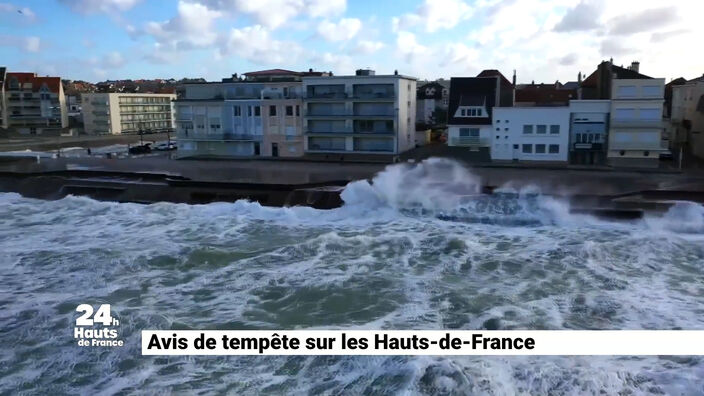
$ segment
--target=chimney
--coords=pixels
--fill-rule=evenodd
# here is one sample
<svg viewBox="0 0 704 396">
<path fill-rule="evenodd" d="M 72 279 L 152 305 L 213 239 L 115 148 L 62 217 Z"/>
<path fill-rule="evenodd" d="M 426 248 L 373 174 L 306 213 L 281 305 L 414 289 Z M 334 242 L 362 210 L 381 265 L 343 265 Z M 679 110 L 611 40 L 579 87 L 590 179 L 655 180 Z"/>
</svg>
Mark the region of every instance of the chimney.
<svg viewBox="0 0 704 396">
<path fill-rule="evenodd" d="M 398 70 L 394 70 L 394 75 L 398 75 Z"/>
<path fill-rule="evenodd" d="M 578 74 L 578 83 L 581 84 L 582 82 L 582 74 L 580 71 Z"/>
<path fill-rule="evenodd" d="M 313 71 L 313 69 L 311 68 L 309 68 L 309 73 L 312 73 Z"/>
<path fill-rule="evenodd" d="M 517 78 L 516 74 L 516 70 L 514 68 L 513 73 L 512 82 L 513 86 L 516 86 L 516 78 Z"/>
<path fill-rule="evenodd" d="M 633 61 L 630 68 L 632 71 L 639 72 L 639 68 L 640 62 L 638 61 Z"/>
</svg>

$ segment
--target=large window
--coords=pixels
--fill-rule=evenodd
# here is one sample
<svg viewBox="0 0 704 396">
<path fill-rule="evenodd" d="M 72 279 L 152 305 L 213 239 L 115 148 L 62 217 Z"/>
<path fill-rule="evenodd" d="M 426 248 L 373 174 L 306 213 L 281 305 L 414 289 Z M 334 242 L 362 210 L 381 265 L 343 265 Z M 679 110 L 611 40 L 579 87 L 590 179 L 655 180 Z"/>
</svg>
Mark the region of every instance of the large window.
<svg viewBox="0 0 704 396">
<path fill-rule="evenodd" d="M 618 120 L 631 120 L 635 119 L 635 109 L 631 108 L 619 108 L 614 110 L 614 118 Z"/>
<path fill-rule="evenodd" d="M 479 129 L 477 128 L 460 128 L 459 131 L 459 136 L 462 137 L 479 137 Z"/>
<path fill-rule="evenodd" d="M 552 154 L 558 154 L 559 152 L 559 145 L 554 144 L 550 144 L 552 145 L 549 145 L 549 153 Z"/>
<path fill-rule="evenodd" d="M 547 130 L 547 126 L 545 125 L 537 125 L 536 132 L 538 134 L 546 134 Z"/>
<path fill-rule="evenodd" d="M 523 125 L 523 134 L 532 134 L 533 132 L 533 125 Z"/>
<path fill-rule="evenodd" d="M 636 87 L 634 86 L 619 86 L 617 89 L 617 93 L 618 97 L 635 97 L 636 95 Z"/>
<path fill-rule="evenodd" d="M 287 106 L 286 106 L 285 110 L 286 112 L 286 116 L 293 116 L 293 106 L 289 106 L 291 105 Z"/>
<path fill-rule="evenodd" d="M 644 120 L 657 120 L 661 119 L 661 113 L 662 115 L 661 109 L 655 108 L 644 108 L 640 109 L 640 118 Z"/>
<path fill-rule="evenodd" d="M 272 116 L 276 116 L 276 106 L 274 105 L 270 105 L 269 108 L 269 115 Z"/>
<path fill-rule="evenodd" d="M 233 109 L 233 115 L 236 117 L 240 117 L 241 115 L 241 107 L 239 106 L 234 106 Z"/>
<path fill-rule="evenodd" d="M 657 86 L 643 86 L 642 91 L 643 96 L 656 97 L 662 97 L 661 94 L 660 88 Z"/>
<path fill-rule="evenodd" d="M 530 144 L 523 144 L 522 147 L 522 152 L 525 153 L 532 153 L 532 145 Z"/>
<path fill-rule="evenodd" d="M 536 144 L 535 147 L 535 153 L 538 154 L 544 154 L 546 151 L 546 145 L 544 144 Z"/>
<path fill-rule="evenodd" d="M 560 132 L 560 125 L 550 125 L 550 134 L 559 134 Z"/>
</svg>

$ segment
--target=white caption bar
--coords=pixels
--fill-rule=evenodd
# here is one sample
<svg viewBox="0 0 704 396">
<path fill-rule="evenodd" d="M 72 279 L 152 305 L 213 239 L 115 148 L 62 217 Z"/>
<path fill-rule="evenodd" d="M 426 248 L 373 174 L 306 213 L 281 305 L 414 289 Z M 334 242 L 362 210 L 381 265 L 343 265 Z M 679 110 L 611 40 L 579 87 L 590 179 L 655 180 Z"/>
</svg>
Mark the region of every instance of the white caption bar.
<svg viewBox="0 0 704 396">
<path fill-rule="evenodd" d="M 365 330 L 350 330 L 241 331 L 199 330 L 143 330 L 142 335 L 142 355 L 149 355 L 704 355 L 704 331 L 637 330 L 595 331 L 522 331 L 414 330 L 383 331 Z"/>
</svg>

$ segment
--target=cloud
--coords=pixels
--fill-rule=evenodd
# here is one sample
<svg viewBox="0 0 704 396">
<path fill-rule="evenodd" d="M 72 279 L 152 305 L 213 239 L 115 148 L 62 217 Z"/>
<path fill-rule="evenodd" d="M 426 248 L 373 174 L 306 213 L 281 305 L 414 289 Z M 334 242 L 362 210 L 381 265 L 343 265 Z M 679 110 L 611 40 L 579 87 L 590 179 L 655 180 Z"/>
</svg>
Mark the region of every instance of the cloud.
<svg viewBox="0 0 704 396">
<path fill-rule="evenodd" d="M 293 42 L 286 42 L 273 39 L 267 29 L 260 25 L 256 25 L 238 29 L 234 28 L 230 31 L 229 35 L 222 40 L 220 47 L 220 53 L 223 57 L 229 55 L 236 55 L 254 63 L 265 64 L 278 64 L 282 63 L 293 64 L 303 51 L 299 45 Z"/>
<path fill-rule="evenodd" d="M 379 41 L 363 40 L 359 40 L 352 50 L 353 53 L 360 54 L 368 55 L 372 54 L 385 47 L 384 43 Z"/>
<path fill-rule="evenodd" d="M 412 33 L 404 31 L 400 31 L 397 33 L 396 46 L 396 52 L 407 62 L 412 62 L 419 58 L 419 57 L 428 56 L 428 48 L 419 44 L 416 39 L 415 35 Z"/>
<path fill-rule="evenodd" d="M 20 6 L 10 3 L 0 2 L 0 14 L 6 14 L 11 15 L 12 20 L 15 20 L 19 19 L 26 22 L 36 22 L 36 15 L 33 10 L 28 7 L 24 6 Z"/>
<path fill-rule="evenodd" d="M 28 37 L 9 35 L 0 35 L 0 46 L 14 47 L 24 52 L 33 53 L 39 52 L 42 46 L 40 38 L 35 36 L 26 36 Z"/>
<path fill-rule="evenodd" d="M 660 32 L 653 33 L 651 36 L 651 41 L 656 42 L 660 42 L 665 41 L 671 38 L 676 36 L 685 34 L 691 31 L 688 29 L 675 29 L 675 30 Z"/>
<path fill-rule="evenodd" d="M 478 50 L 468 47 L 462 43 L 449 43 L 443 48 L 441 53 L 433 57 L 441 60 L 440 65 L 441 66 L 456 64 L 462 66 L 469 66 L 475 63 L 479 60 L 480 54 Z"/>
<path fill-rule="evenodd" d="M 208 5 L 211 9 L 234 15 L 241 13 L 247 14 L 252 17 L 256 23 L 268 29 L 275 29 L 280 27 L 297 16 L 302 15 L 313 18 L 322 17 L 335 17 L 343 14 L 346 9 L 346 0 L 230 0 L 203 0 L 204 4 Z"/>
<path fill-rule="evenodd" d="M 69 6 L 73 11 L 84 14 L 121 12 L 126 11 L 132 8 L 142 0 L 58 0 L 63 4 Z"/>
<path fill-rule="evenodd" d="M 601 42 L 600 53 L 605 56 L 618 56 L 630 54 L 637 52 L 634 48 L 623 44 L 620 39 L 608 39 Z"/>
<path fill-rule="evenodd" d="M 163 45 L 167 45 L 174 48 L 187 49 L 209 46 L 215 42 L 217 38 L 217 33 L 214 28 L 215 20 L 223 15 L 220 12 L 208 9 L 207 7 L 199 3 L 192 3 L 184 1 L 179 1 L 176 16 L 169 20 L 164 22 L 148 22 L 144 28 L 143 32 L 153 36 L 157 42 Z M 135 27 L 127 26 L 128 34 L 134 35 L 135 31 Z"/>
<path fill-rule="evenodd" d="M 609 34 L 616 35 L 628 35 L 641 32 L 645 32 L 657 29 L 668 25 L 678 20 L 677 10 L 674 6 L 650 9 L 635 13 L 619 16 L 612 19 L 608 22 Z"/>
<path fill-rule="evenodd" d="M 337 24 L 324 20 L 318 26 L 317 31 L 318 35 L 327 41 L 344 41 L 352 39 L 359 31 L 362 27 L 362 23 L 359 19 L 353 18 L 346 18 L 340 20 Z"/>
<path fill-rule="evenodd" d="M 554 27 L 554 31 L 559 32 L 585 31 L 594 29 L 599 27 L 599 19 L 601 15 L 602 5 L 600 2 L 585 0 L 583 0 L 575 7 L 567 11 L 567 12 L 559 23 Z"/>
<path fill-rule="evenodd" d="M 423 4 L 419 6 L 415 13 L 408 13 L 392 19 L 392 29 L 396 32 L 406 30 L 417 25 L 422 25 L 426 32 L 434 32 L 443 29 L 450 29 L 456 26 L 460 22 L 472 16 L 472 7 L 463 1 L 459 0 L 425 0 Z"/>
<path fill-rule="evenodd" d="M 28 52 L 39 52 L 40 48 L 40 43 L 41 41 L 39 37 L 33 36 L 29 36 L 31 37 L 26 37 L 24 41 L 24 49 Z"/>
<path fill-rule="evenodd" d="M 570 53 L 558 59 L 558 63 L 561 65 L 565 66 L 569 66 L 573 65 L 577 62 L 578 56 L 574 53 Z"/>
<path fill-rule="evenodd" d="M 102 64 L 104 68 L 114 69 L 123 67 L 126 63 L 125 59 L 122 56 L 119 52 L 114 51 L 105 55 L 102 61 Z"/>
<path fill-rule="evenodd" d="M 313 64 L 322 65 L 324 69 L 334 70 L 338 74 L 352 74 L 355 68 L 351 57 L 347 55 L 337 54 L 336 55 L 328 52 L 314 56 L 310 60 Z"/>
</svg>

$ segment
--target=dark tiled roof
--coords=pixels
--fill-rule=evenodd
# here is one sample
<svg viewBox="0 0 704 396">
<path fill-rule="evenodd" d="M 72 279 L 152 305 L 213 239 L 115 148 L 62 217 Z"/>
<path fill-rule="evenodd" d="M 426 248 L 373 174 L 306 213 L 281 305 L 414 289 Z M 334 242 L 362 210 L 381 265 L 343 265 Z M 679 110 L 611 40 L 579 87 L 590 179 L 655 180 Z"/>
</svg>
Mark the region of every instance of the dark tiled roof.
<svg viewBox="0 0 704 396">
<path fill-rule="evenodd" d="M 504 84 L 513 84 L 499 71 L 495 69 L 486 69 L 481 72 L 476 76 L 479 77 L 499 77 Z"/>
<path fill-rule="evenodd" d="M 243 74 L 246 76 L 250 76 L 254 77 L 259 76 L 284 75 L 294 75 L 299 76 L 301 73 L 289 70 L 281 69 L 270 69 L 245 73 Z"/>
<path fill-rule="evenodd" d="M 534 103 L 538 105 L 563 104 L 569 103 L 569 99 L 577 99 L 577 94 L 576 90 L 570 89 L 560 89 L 556 88 L 552 85 L 547 85 L 543 86 L 540 85 L 536 86 L 529 86 L 515 91 L 515 102 Z"/>
<path fill-rule="evenodd" d="M 442 99 L 442 92 L 445 88 L 440 84 L 436 82 L 430 82 L 422 85 L 417 88 L 417 99 Z M 426 90 L 429 88 L 435 88 L 434 94 L 430 95 L 426 94 Z"/>
<path fill-rule="evenodd" d="M 448 112 L 448 125 L 490 125 L 492 122 L 491 118 L 494 106 L 496 105 L 497 81 L 497 75 L 490 77 L 460 77 L 451 79 L 449 107 Z M 479 98 L 482 99 L 479 105 L 485 105 L 488 113 L 488 117 L 474 118 L 455 118 L 454 115 L 460 105 L 471 105 L 466 103 L 473 102 L 471 103 L 479 102 Z"/>
<path fill-rule="evenodd" d="M 614 65 L 611 66 L 612 73 L 615 74 L 617 79 L 652 79 L 652 77 L 647 76 L 635 71 L 625 68 Z M 597 81 L 598 68 L 594 72 L 587 77 L 582 83 L 582 87 L 596 87 Z M 607 66 L 608 61 L 607 61 L 601 63 L 598 67 Z"/>
</svg>

